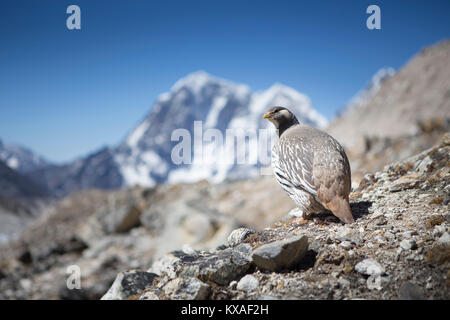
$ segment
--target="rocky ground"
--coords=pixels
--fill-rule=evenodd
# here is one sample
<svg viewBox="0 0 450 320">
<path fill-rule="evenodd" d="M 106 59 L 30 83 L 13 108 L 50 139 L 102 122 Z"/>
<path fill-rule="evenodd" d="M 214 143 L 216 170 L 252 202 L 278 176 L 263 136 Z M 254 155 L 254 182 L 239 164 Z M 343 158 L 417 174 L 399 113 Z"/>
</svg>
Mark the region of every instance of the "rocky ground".
<svg viewBox="0 0 450 320">
<path fill-rule="evenodd" d="M 425 120 L 418 121 L 414 127 L 415 134 L 407 134 L 394 137 L 365 136 L 363 140 L 364 148 L 362 152 L 356 149 L 348 148 L 346 150 L 352 169 L 352 182 L 356 187 L 367 172 L 374 173 L 382 170 L 385 165 L 396 161 L 410 157 L 437 144 L 446 133 L 450 131 L 450 118 L 440 118 L 428 118 Z"/>
<path fill-rule="evenodd" d="M 294 210 L 287 219 L 259 232 L 244 228 L 233 231 L 228 240 L 228 244 L 207 252 L 190 250 L 173 252 L 156 261 L 148 271 L 129 271 L 120 273 L 113 285 L 103 299 L 450 299 L 450 219 L 448 207 L 450 202 L 450 136 L 446 135 L 439 145 L 405 161 L 392 164 L 374 175 L 367 175 L 352 195 L 352 209 L 357 221 L 350 225 L 342 225 L 331 215 L 324 213 L 312 218 L 309 222 L 299 224 Z"/>
<path fill-rule="evenodd" d="M 449 299 L 450 273 L 449 205 L 450 199 L 450 138 L 447 133 L 437 146 L 404 161 L 391 164 L 375 174 L 367 174 L 351 195 L 352 209 L 357 221 L 351 225 L 343 225 L 327 212 L 314 216 L 306 223 L 300 223 L 291 201 L 279 191 L 271 178 L 210 186 L 205 182 L 189 185 L 162 186 L 155 189 L 135 188 L 111 192 L 91 190 L 81 192 L 65 199 L 31 224 L 18 240 L 0 248 L 0 299 L 190 299 L 388 299 L 405 298 L 428 299 Z M 67 289 L 68 267 L 77 265 L 81 272 L 81 289 Z"/>
<path fill-rule="evenodd" d="M 271 177 L 265 177 L 256 182 L 249 181 L 229 182 L 212 186 L 205 181 L 193 184 L 163 185 L 154 189 L 136 188 L 114 191 L 88 190 L 66 197 L 41 215 L 28 226 L 18 239 L 0 246 L 0 299 L 98 299 L 107 291 L 119 271 L 131 268 L 149 268 L 155 259 L 173 250 L 184 248 L 201 249 L 213 249 L 225 242 L 231 231 L 241 226 L 246 226 L 259 230 L 279 219 L 295 206 Z M 68 268 L 74 265 L 79 266 L 82 274 L 82 290 L 67 290 Z M 276 201 L 270 200 L 276 194 Z"/>
</svg>

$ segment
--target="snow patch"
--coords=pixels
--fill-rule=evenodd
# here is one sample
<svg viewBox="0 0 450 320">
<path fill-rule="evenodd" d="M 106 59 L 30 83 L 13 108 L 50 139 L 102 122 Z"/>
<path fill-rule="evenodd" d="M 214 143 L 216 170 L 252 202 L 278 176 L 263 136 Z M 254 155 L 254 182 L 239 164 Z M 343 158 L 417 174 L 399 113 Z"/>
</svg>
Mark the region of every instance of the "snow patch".
<svg viewBox="0 0 450 320">
<path fill-rule="evenodd" d="M 17 158 L 13 157 L 12 157 L 8 159 L 6 163 L 9 167 L 13 169 L 17 169 L 19 165 L 19 162 Z"/>
<path fill-rule="evenodd" d="M 142 137 L 149 127 L 150 123 L 149 122 L 145 120 L 131 133 L 127 139 L 127 142 L 128 146 L 133 147 L 131 148 L 136 147 L 139 141 Z"/>
<path fill-rule="evenodd" d="M 225 106 L 227 102 L 227 98 L 223 96 L 218 96 L 220 97 L 215 98 L 213 104 L 206 120 L 205 123 L 206 128 L 212 128 L 216 126 L 218 119 L 220 113 Z"/>
<path fill-rule="evenodd" d="M 359 108 L 365 105 L 380 89 L 383 83 L 388 79 L 395 75 L 395 70 L 390 67 L 386 67 L 377 71 L 363 89 L 359 90 L 350 100 L 340 113 L 340 115 L 343 115 L 354 109 Z"/>
</svg>

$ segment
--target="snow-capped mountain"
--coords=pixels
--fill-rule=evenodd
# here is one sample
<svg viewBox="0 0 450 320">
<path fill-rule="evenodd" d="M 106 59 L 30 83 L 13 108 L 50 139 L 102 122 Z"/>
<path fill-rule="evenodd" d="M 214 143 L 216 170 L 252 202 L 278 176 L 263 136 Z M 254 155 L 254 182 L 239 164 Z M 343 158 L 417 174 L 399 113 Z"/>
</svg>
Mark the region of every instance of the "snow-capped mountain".
<svg viewBox="0 0 450 320">
<path fill-rule="evenodd" d="M 248 86 L 234 83 L 214 77 L 201 71 L 191 74 L 175 83 L 170 92 L 160 95 L 150 114 L 133 130 L 119 147 L 115 156 L 126 184 L 152 185 L 158 182 L 191 182 L 203 179 L 218 182 L 228 178 L 247 178 L 255 175 L 261 163 L 250 159 L 251 154 L 256 155 L 258 151 L 258 129 L 268 128 L 268 122 L 261 117 L 271 106 L 280 105 L 288 107 L 296 114 L 301 122 L 318 127 L 324 127 L 328 121 L 313 109 L 309 98 L 293 89 L 277 83 L 263 92 L 252 93 Z M 171 157 L 173 148 L 180 140 L 171 141 L 171 135 L 177 129 L 186 129 L 191 138 L 192 164 L 174 164 Z M 247 136 L 247 143 L 227 144 L 227 134 Z M 240 154 L 248 160 L 238 164 L 236 158 Z M 206 139 L 209 131 L 216 139 Z M 195 121 L 201 121 L 201 126 L 194 127 Z M 195 135 L 201 131 L 204 136 L 199 138 Z M 215 136 L 218 132 L 209 129 L 218 129 L 219 137 Z M 271 126 L 269 131 L 274 132 Z M 218 143 L 217 139 L 224 143 Z"/>
<path fill-rule="evenodd" d="M 116 148 L 107 148 L 64 166 L 53 166 L 31 173 L 34 179 L 45 183 L 48 188 L 61 195 L 80 189 L 93 187 L 107 189 L 135 185 L 152 186 L 158 183 L 194 182 L 203 179 L 218 182 L 228 179 L 248 178 L 257 174 L 258 168 L 269 163 L 261 163 L 255 155 L 262 148 L 258 143 L 270 143 L 270 136 L 274 134 L 274 128 L 270 125 L 267 140 L 261 139 L 259 129 L 268 129 L 268 122 L 262 119 L 263 114 L 272 106 L 281 105 L 290 108 L 297 116 L 299 121 L 317 127 L 323 127 L 328 123 L 325 118 L 312 108 L 309 98 L 293 89 L 277 83 L 265 91 L 252 93 L 248 86 L 214 77 L 200 70 L 177 81 L 169 91 L 159 96 L 150 112 L 126 137 Z M 173 159 L 175 150 L 181 143 L 191 146 L 177 155 L 192 160 L 179 163 Z M 242 137 L 248 143 L 235 144 L 231 143 Z M 244 156 L 244 163 L 235 160 L 239 156 Z M 228 141 L 227 134 L 231 137 Z M 268 152 L 270 157 L 270 145 Z"/>
<path fill-rule="evenodd" d="M 23 174 L 49 165 L 48 161 L 26 148 L 19 146 L 5 143 L 0 140 L 0 161 L 2 161 L 8 166 L 12 169 L 17 171 Z"/>
<path fill-rule="evenodd" d="M 340 114 L 341 116 L 356 108 L 358 108 L 366 104 L 379 90 L 384 82 L 395 74 L 395 70 L 390 67 L 386 67 L 377 71 L 372 77 L 365 87 L 356 93 L 349 101 L 346 106 L 341 109 Z"/>
<path fill-rule="evenodd" d="M 63 165 L 52 165 L 29 172 L 27 176 L 36 182 L 41 184 L 55 196 L 63 196 L 76 191 L 83 189 L 95 188 L 100 189 L 117 189 L 123 186 L 124 182 L 119 170 L 118 165 L 114 160 L 114 149 L 106 148 L 101 149 L 77 160 Z"/>
</svg>

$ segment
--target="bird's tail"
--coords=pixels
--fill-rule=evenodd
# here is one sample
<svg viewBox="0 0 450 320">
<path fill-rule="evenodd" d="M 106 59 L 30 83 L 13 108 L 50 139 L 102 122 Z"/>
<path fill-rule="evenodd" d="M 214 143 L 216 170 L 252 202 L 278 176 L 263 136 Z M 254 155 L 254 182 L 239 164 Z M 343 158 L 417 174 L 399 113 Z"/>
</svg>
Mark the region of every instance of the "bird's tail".
<svg viewBox="0 0 450 320">
<path fill-rule="evenodd" d="M 354 221 L 348 199 L 344 199 L 340 197 L 336 196 L 328 203 L 327 202 L 327 206 L 333 214 L 341 220 L 346 223 L 353 223 Z"/>
</svg>

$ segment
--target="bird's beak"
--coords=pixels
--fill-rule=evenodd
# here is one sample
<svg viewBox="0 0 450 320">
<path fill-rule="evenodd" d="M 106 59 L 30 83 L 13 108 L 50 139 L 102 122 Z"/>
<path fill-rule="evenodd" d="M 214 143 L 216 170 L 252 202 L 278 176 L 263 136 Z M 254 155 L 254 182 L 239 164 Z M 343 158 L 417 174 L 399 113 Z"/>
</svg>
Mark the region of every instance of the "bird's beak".
<svg viewBox="0 0 450 320">
<path fill-rule="evenodd" d="M 272 114 L 270 112 L 266 112 L 268 113 L 264 114 L 263 118 L 266 119 L 272 118 L 271 117 Z"/>
</svg>

